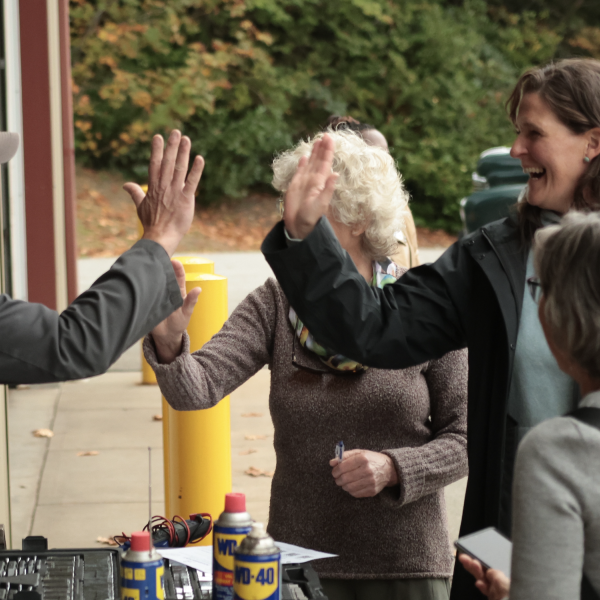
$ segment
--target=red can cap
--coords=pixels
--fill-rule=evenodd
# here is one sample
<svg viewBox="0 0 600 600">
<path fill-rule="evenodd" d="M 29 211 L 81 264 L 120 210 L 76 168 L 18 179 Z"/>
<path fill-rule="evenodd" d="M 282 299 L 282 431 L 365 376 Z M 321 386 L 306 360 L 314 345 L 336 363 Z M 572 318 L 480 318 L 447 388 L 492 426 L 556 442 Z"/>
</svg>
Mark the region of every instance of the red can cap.
<svg viewBox="0 0 600 600">
<path fill-rule="evenodd" d="M 225 495 L 225 512 L 233 513 L 237 513 L 246 512 L 245 494 L 241 493 L 229 493 Z"/>
<path fill-rule="evenodd" d="M 150 535 L 148 531 L 143 531 L 141 532 L 136 532 L 132 533 L 130 542 L 130 546 L 132 551 L 150 551 Z"/>
</svg>

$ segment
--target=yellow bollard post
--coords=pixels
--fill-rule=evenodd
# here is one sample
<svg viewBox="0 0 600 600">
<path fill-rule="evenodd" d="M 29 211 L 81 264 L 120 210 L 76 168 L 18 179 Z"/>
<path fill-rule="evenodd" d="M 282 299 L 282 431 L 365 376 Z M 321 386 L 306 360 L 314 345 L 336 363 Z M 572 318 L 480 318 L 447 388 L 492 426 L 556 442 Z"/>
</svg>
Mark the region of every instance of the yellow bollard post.
<svg viewBox="0 0 600 600">
<path fill-rule="evenodd" d="M 190 514 L 207 511 L 216 519 L 223 510 L 225 494 L 231 491 L 231 447 L 230 424 L 230 400 L 227 396 L 214 407 L 203 411 L 181 412 L 168 408 L 168 447 L 165 439 L 166 458 L 168 455 L 168 486 L 165 480 L 165 502 L 169 517 L 177 513 L 185 518 Z M 201 286 L 202 290 L 188 328 L 191 352 L 197 350 L 220 330 L 227 317 L 227 278 L 218 275 L 197 273 L 190 273 L 186 275 L 186 290 Z M 212 545 L 212 534 L 202 541 L 200 545 Z"/>
<path fill-rule="evenodd" d="M 169 440 L 169 425 L 170 407 L 164 396 L 161 396 L 162 410 L 163 449 L 163 470 L 164 480 L 165 514 L 166 518 L 171 519 L 174 514 L 170 503 L 170 496 L 168 490 L 170 490 L 171 481 L 170 476 L 170 463 Z"/>
<path fill-rule="evenodd" d="M 183 264 L 186 274 L 190 273 L 201 273 L 214 274 L 214 262 L 209 259 L 200 257 L 180 256 L 174 256 L 173 258 Z"/>
<path fill-rule="evenodd" d="M 157 381 L 155 373 L 147 362 L 143 354 L 143 348 L 142 351 L 142 384 L 147 385 L 156 385 Z"/>
<path fill-rule="evenodd" d="M 171 495 L 168 491 L 171 489 L 170 466 L 170 454 L 169 417 L 171 409 L 165 398 L 162 396 L 163 455 L 164 477 L 165 501 L 165 511 L 167 518 L 171 518 L 175 514 L 174 509 L 171 504 Z M 203 273 L 214 274 L 214 262 L 208 259 L 199 257 L 176 256 L 175 258 L 182 263 L 186 274 L 199 273 Z M 143 357 L 143 364 L 147 363 Z"/>
</svg>

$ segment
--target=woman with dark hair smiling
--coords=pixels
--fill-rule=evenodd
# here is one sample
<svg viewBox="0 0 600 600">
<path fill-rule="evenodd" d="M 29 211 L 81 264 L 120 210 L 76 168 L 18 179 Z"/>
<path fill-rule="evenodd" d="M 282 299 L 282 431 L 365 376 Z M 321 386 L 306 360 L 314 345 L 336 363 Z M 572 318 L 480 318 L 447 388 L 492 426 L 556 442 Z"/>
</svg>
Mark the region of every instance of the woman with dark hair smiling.
<svg viewBox="0 0 600 600">
<path fill-rule="evenodd" d="M 600 61 L 573 58 L 528 71 L 519 80 L 508 102 L 508 110 L 517 132 L 511 155 L 520 159 L 531 180 L 517 215 L 489 224 L 452 245 L 436 263 L 417 267 L 383 290 L 372 290 L 362 283 L 341 251 L 323 216 L 336 180 L 331 171 L 332 141 L 327 139 L 314 149 L 309 161 L 301 165 L 286 195 L 285 219 L 266 237 L 262 250 L 299 317 L 328 345 L 365 364 L 383 368 L 404 368 L 460 348 L 469 348 L 469 391 L 468 430 L 469 476 L 461 529 L 463 535 L 493 525 L 510 535 L 512 477 L 517 445 L 526 432 L 543 420 L 566 413 L 576 406 L 580 396 L 574 379 L 560 370 L 545 340 L 535 304 L 525 290 L 527 279 L 536 275 L 531 250 L 534 231 L 557 221 L 570 210 L 598 211 L 600 183 Z M 456 569 L 451 597 L 462 600 L 481 597 L 462 568 Z"/>
</svg>

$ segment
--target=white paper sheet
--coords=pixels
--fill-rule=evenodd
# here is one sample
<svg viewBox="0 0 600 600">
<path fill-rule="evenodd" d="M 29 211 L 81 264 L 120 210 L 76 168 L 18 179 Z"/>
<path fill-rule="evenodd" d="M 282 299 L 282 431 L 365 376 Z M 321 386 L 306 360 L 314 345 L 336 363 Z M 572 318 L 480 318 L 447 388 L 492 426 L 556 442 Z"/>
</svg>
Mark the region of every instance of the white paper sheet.
<svg viewBox="0 0 600 600">
<path fill-rule="evenodd" d="M 208 546 L 199 546 L 197 547 L 156 549 L 162 557 L 181 563 L 198 571 L 198 577 L 199 581 L 212 581 L 212 547 Z"/>
<path fill-rule="evenodd" d="M 276 546 L 281 550 L 281 560 L 282 564 L 301 563 L 319 559 L 335 557 L 338 555 L 307 549 L 299 546 L 281 542 L 275 542 Z"/>
<path fill-rule="evenodd" d="M 202 581 L 212 581 L 212 546 L 197 546 L 197 547 L 158 549 L 157 550 L 163 557 L 186 565 L 199 571 L 198 577 Z M 334 557 L 338 555 L 316 551 L 304 548 L 294 545 L 281 542 L 275 542 L 276 546 L 281 550 L 281 560 L 282 564 L 301 563 L 319 559 Z"/>
</svg>

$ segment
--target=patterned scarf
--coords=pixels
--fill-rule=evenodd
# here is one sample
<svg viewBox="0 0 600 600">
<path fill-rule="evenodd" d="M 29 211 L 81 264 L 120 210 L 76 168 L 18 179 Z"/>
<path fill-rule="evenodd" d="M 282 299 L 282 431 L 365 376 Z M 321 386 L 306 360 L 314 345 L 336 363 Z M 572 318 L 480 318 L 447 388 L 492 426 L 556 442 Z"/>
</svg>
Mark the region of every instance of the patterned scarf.
<svg viewBox="0 0 600 600">
<path fill-rule="evenodd" d="M 365 371 L 368 367 L 346 357 L 341 354 L 337 354 L 317 342 L 299 318 L 292 307 L 290 307 L 289 318 L 296 335 L 301 345 L 317 355 L 324 364 L 335 370 L 357 373 Z M 374 287 L 382 288 L 387 284 L 395 282 L 399 275 L 397 267 L 389 258 L 387 260 L 379 262 L 373 261 L 373 275 L 370 285 Z"/>
</svg>

